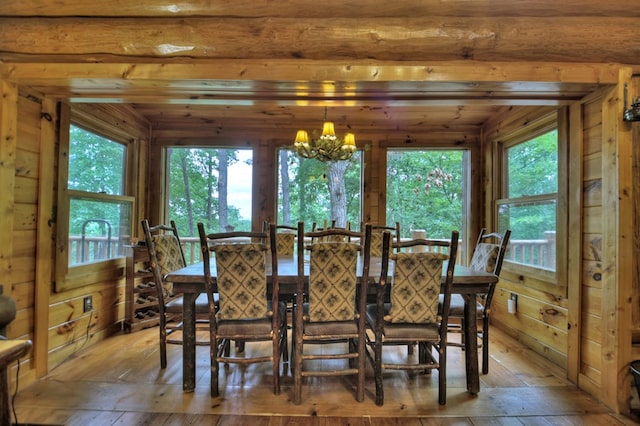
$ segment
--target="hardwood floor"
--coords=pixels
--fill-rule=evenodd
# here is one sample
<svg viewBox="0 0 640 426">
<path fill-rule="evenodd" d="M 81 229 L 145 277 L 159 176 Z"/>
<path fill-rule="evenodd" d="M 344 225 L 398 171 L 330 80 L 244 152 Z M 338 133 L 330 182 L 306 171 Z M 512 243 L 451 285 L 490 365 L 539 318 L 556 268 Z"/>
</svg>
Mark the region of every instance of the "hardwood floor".
<svg viewBox="0 0 640 426">
<path fill-rule="evenodd" d="M 446 407 L 437 404 L 437 375 L 411 375 L 401 371 L 385 373 L 385 404 L 381 407 L 374 405 L 374 378 L 369 373 L 364 403 L 355 402 L 350 378 L 321 377 L 306 379 L 300 406 L 292 404 L 292 378 L 290 373 L 282 378 L 282 394 L 272 395 L 269 365 L 231 366 L 221 369 L 220 378 L 221 397 L 210 398 L 208 347 L 198 347 L 196 391 L 184 394 L 181 385 L 182 374 L 181 346 L 170 345 L 168 349 L 169 366 L 164 370 L 160 370 L 156 328 L 128 334 L 120 334 L 85 349 L 55 369 L 46 377 L 17 394 L 14 409 L 20 424 L 109 425 L 246 425 L 406 425 L 619 425 L 636 424 L 630 419 L 610 413 L 604 406 L 562 378 L 562 371 L 496 329 L 492 329 L 490 373 L 481 377 L 481 393 L 474 397 L 465 390 L 464 355 L 460 348 L 449 347 L 448 396 Z M 397 347 L 390 356 L 405 356 L 406 348 Z M 247 350 L 267 349 L 263 343 L 258 347 L 247 344 Z"/>
</svg>

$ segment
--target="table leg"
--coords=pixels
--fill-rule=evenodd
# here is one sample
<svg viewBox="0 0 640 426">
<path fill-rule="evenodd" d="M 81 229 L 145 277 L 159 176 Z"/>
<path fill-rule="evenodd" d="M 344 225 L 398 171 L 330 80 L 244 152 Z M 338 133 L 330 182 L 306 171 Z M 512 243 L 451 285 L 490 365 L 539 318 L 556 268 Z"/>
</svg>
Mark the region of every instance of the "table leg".
<svg viewBox="0 0 640 426">
<path fill-rule="evenodd" d="M 478 359 L 477 332 L 477 319 L 476 298 L 475 294 L 463 295 L 465 301 L 464 308 L 463 328 L 465 344 L 465 358 L 466 370 L 467 388 L 468 392 L 475 395 L 480 391 Z"/>
<path fill-rule="evenodd" d="M 183 391 L 188 392 L 193 392 L 195 388 L 195 375 L 196 349 L 195 351 L 196 332 L 195 301 L 198 295 L 198 293 L 183 293 Z"/>
</svg>

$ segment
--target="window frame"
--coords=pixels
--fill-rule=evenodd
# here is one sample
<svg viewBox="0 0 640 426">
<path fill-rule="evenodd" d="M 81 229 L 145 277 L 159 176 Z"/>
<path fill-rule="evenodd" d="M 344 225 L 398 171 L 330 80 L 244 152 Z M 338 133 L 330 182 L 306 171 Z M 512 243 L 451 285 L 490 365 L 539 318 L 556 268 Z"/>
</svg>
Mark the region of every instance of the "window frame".
<svg viewBox="0 0 640 426">
<path fill-rule="evenodd" d="M 132 186 L 131 182 L 135 151 L 134 153 L 135 140 L 116 126 L 86 112 L 63 105 L 60 114 L 60 122 L 58 166 L 58 193 L 56 225 L 56 279 L 54 283 L 54 292 L 66 291 L 121 276 L 125 261 L 125 255 L 113 258 L 77 265 L 69 265 L 69 233 L 70 205 L 72 198 L 76 199 L 80 198 L 97 201 L 110 201 L 129 204 L 131 218 L 129 226 L 129 236 L 133 235 L 136 211 L 136 199 L 131 194 Z M 73 190 L 68 190 L 70 135 L 71 125 L 79 127 L 125 146 L 125 162 L 123 195 L 114 195 Z"/>
<path fill-rule="evenodd" d="M 218 144 L 214 145 L 183 145 L 171 144 L 163 147 L 163 174 L 164 178 L 163 187 L 164 187 L 162 204 L 164 223 L 169 223 L 170 220 L 176 220 L 171 215 L 170 203 L 171 195 L 171 170 L 170 172 L 172 150 L 209 150 L 246 151 L 251 153 L 251 212 L 249 217 L 250 225 L 249 230 L 254 229 L 254 214 L 255 206 L 254 195 L 256 191 L 253 177 L 256 167 L 256 151 L 253 146 L 227 145 Z M 181 240 L 186 238 L 197 238 L 197 228 L 194 227 L 194 235 L 191 237 L 182 230 L 181 236 Z M 221 232 L 224 230 L 218 230 L 214 232 Z M 238 207 L 233 205 L 228 205 L 231 207 Z"/>
<path fill-rule="evenodd" d="M 495 178 L 497 192 L 497 196 L 494 202 L 494 215 L 496 224 L 499 225 L 499 212 L 501 206 L 515 203 L 530 202 L 538 202 L 552 200 L 556 202 L 556 265 L 554 270 L 504 260 L 502 271 L 505 275 L 513 274 L 514 281 L 535 289 L 566 297 L 567 291 L 567 256 L 568 228 L 568 132 L 568 120 L 563 108 L 549 114 L 543 115 L 501 138 L 497 143 L 496 174 Z M 508 184 L 507 163 L 506 159 L 508 149 L 554 130 L 557 130 L 558 161 L 557 180 L 557 191 L 555 197 L 551 197 L 547 194 L 513 198 L 506 197 Z"/>
<path fill-rule="evenodd" d="M 461 174 L 462 183 L 461 206 L 461 226 L 459 230 L 461 237 L 461 243 L 460 252 L 464 253 L 458 257 L 459 261 L 464 263 L 467 251 L 466 247 L 469 240 L 470 216 L 471 184 L 471 169 L 472 165 L 471 160 L 471 150 L 467 148 L 454 148 L 441 146 L 431 147 L 433 146 L 415 147 L 400 147 L 390 146 L 385 148 L 384 152 L 385 160 L 385 183 L 384 192 L 388 193 L 389 177 L 388 164 L 389 151 L 414 152 L 436 151 L 443 152 L 458 151 L 462 153 Z M 388 195 L 387 193 L 385 203 L 385 217 L 389 223 L 388 212 Z"/>
<path fill-rule="evenodd" d="M 280 161 L 280 151 L 287 151 L 296 155 L 291 146 L 284 145 L 275 147 L 275 151 L 274 155 L 275 161 L 274 186 L 275 190 L 274 199 L 274 215 L 276 223 L 287 225 L 295 225 L 300 218 L 291 220 L 294 223 L 281 223 L 281 217 L 280 205 L 282 197 L 281 190 Z M 356 152 L 359 157 L 358 161 L 360 170 L 359 195 L 359 216 L 358 220 L 352 221 L 349 220 L 347 210 L 347 219 L 352 229 L 358 229 L 365 217 L 364 206 L 365 164 L 366 164 L 365 155 L 365 150 L 359 147 Z M 328 217 L 318 218 L 316 222 L 318 226 L 322 226 L 326 222 L 333 219 L 329 211 Z M 302 159 L 305 161 L 320 161 L 316 159 Z M 346 161 L 353 161 L 352 159 Z"/>
</svg>

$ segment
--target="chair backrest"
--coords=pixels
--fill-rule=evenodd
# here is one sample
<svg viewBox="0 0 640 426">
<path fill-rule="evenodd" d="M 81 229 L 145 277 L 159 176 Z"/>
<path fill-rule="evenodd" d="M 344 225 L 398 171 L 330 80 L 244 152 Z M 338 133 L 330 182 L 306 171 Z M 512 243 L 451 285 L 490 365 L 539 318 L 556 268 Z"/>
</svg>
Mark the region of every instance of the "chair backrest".
<svg viewBox="0 0 640 426">
<path fill-rule="evenodd" d="M 499 276 L 501 269 L 511 232 L 508 228 L 503 235 L 497 232 L 487 233 L 486 228 L 482 228 L 479 234 L 470 265 L 471 268 L 477 270 L 483 270 Z"/>
<path fill-rule="evenodd" d="M 296 235 L 297 228 L 289 225 L 275 225 L 276 231 L 276 241 L 278 256 L 285 257 L 290 257 L 294 256 Z M 263 221 L 263 232 L 268 232 L 270 224 L 268 221 Z"/>
<path fill-rule="evenodd" d="M 267 316 L 277 316 L 277 301 L 278 289 L 277 248 L 275 240 L 275 226 L 269 225 L 269 232 L 253 232 L 237 231 L 207 234 L 202 223 L 198 223 L 198 227 L 203 261 L 204 265 L 205 287 L 210 300 L 210 309 L 214 309 L 213 292 L 217 292 L 219 296 L 218 311 L 215 316 L 216 320 L 234 320 L 263 318 Z M 267 265 L 267 260 L 271 260 L 272 303 L 270 307 L 267 302 L 268 298 Z M 216 277 L 215 286 L 211 271 L 210 252 L 215 254 Z"/>
<path fill-rule="evenodd" d="M 328 220 L 324 220 L 323 227 L 319 227 L 314 221 L 312 224 L 312 232 L 318 232 L 327 230 L 332 229 L 338 229 L 351 231 L 351 225 L 348 220 L 345 227 L 337 227 L 337 222 L 334 218 L 328 226 Z M 348 235 L 333 234 L 331 235 L 326 235 L 322 237 L 318 238 L 312 238 L 312 242 L 321 241 L 347 242 L 351 241 L 351 237 Z"/>
<path fill-rule="evenodd" d="M 154 280 L 159 291 L 160 304 L 164 306 L 164 298 L 173 295 L 172 283 L 166 281 L 165 276 L 169 273 L 186 266 L 185 258 L 175 222 L 171 220 L 170 225 L 162 224 L 154 226 L 150 226 L 149 221 L 145 219 L 141 222 L 149 257 L 150 266 L 154 276 Z"/>
<path fill-rule="evenodd" d="M 479 234 L 472 258 L 470 264 L 470 268 L 477 270 L 485 271 L 499 276 L 501 270 L 507 247 L 510 238 L 511 230 L 507 229 L 503 235 L 497 232 L 487 233 L 486 228 L 482 228 Z M 496 285 L 490 285 L 488 293 L 483 296 L 484 301 L 485 311 L 490 307 Z"/>
<path fill-rule="evenodd" d="M 384 240 L 390 239 L 390 231 L 385 231 L 383 237 L 383 249 L 381 281 L 386 279 L 389 260 L 393 260 L 393 275 L 390 293 L 390 300 L 391 304 L 389 314 L 383 320 L 394 323 L 424 324 L 429 323 L 445 324 L 440 330 L 441 337 L 445 338 L 451 295 L 451 289 L 453 281 L 453 275 L 457 254 L 459 233 L 453 230 L 450 240 L 439 240 L 417 239 L 390 244 Z M 425 247 L 426 251 L 401 251 L 401 249 L 411 247 Z M 445 261 L 447 261 L 445 281 L 441 281 Z M 439 297 L 442 292 L 444 296 L 442 304 L 439 308 Z M 398 252 L 392 254 L 392 248 Z"/>
<path fill-rule="evenodd" d="M 390 231 L 391 237 L 395 243 L 399 243 L 401 241 L 400 234 L 400 225 L 397 221 L 394 226 L 376 225 L 372 225 L 371 248 L 371 256 L 376 257 L 381 257 L 383 249 L 383 231 Z"/>
<path fill-rule="evenodd" d="M 330 228 L 325 230 L 305 233 L 301 221 L 298 226 L 298 293 L 303 292 L 305 250 L 309 252 L 310 264 L 308 287 L 308 316 L 304 319 L 313 322 L 348 321 L 356 319 L 364 313 L 365 304 L 363 298 L 356 299 L 358 294 L 366 294 L 366 287 L 368 280 L 368 276 L 370 252 L 371 228 L 367 227 L 364 233 L 352 231 L 342 228 Z M 357 276 L 358 256 L 362 257 L 362 273 L 359 281 Z M 335 241 L 356 238 L 358 243 L 353 242 Z M 305 246 L 305 239 L 309 239 L 314 242 Z"/>
</svg>

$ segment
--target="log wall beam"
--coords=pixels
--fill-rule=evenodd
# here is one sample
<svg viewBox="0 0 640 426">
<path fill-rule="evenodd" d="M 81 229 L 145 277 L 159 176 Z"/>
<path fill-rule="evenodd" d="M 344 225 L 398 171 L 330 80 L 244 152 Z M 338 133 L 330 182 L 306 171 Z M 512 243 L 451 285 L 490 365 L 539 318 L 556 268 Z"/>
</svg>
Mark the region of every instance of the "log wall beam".
<svg viewBox="0 0 640 426">
<path fill-rule="evenodd" d="M 617 84 L 619 64 L 547 62 L 543 63 L 458 61 L 448 62 L 383 62 L 364 60 L 341 61 L 321 60 L 314 61 L 302 60 L 219 60 L 215 61 L 197 61 L 189 63 L 54 63 L 0 63 L 0 78 L 31 86 L 66 87 L 82 92 L 83 88 L 98 87 L 102 84 L 110 87 L 115 84 L 125 85 L 129 82 L 140 82 L 156 89 L 167 81 L 173 81 L 176 85 L 191 79 L 193 85 L 205 85 L 209 79 L 252 81 L 300 81 L 300 91 L 306 90 L 305 82 L 394 82 L 431 82 L 435 83 L 462 82 L 472 83 L 501 82 L 507 85 L 516 85 L 520 82 L 529 82 L 529 91 L 536 91 L 536 82 L 545 83 L 544 87 L 550 89 L 549 83 L 562 84 L 592 83 L 597 84 Z"/>
<path fill-rule="evenodd" d="M 632 44 L 640 38 L 638 19 L 631 17 L 612 17 L 605 19 L 586 17 L 535 17 L 502 19 L 479 17 L 429 17 L 374 18 L 370 20 L 359 18 L 320 18 L 309 20 L 282 18 L 124 18 L 106 18 L 82 17 L 66 18 L 20 17 L 0 18 L 0 44 L 2 54 L 43 55 L 81 55 L 90 60 L 109 61 L 112 57 L 248 59 L 330 59 L 339 60 L 372 59 L 382 61 L 445 61 L 473 59 L 483 61 L 548 61 L 637 63 L 638 55 Z"/>
<path fill-rule="evenodd" d="M 377 0 L 324 0 L 320 6 L 316 0 L 283 0 L 276 3 L 271 0 L 236 0 L 232 2 L 225 1 L 199 0 L 180 1 L 170 0 L 111 0 L 107 8 L 100 2 L 81 0 L 66 0 L 62 2 L 53 2 L 49 0 L 7 0 L 0 3 L 0 16 L 109 16 L 113 17 L 134 16 L 169 16 L 176 17 L 193 16 L 232 17 L 273 17 L 328 18 L 357 16 L 370 18 L 383 17 L 426 16 L 459 16 L 463 17 L 482 16 L 504 17 L 521 16 L 596 16 L 600 17 L 617 16 L 640 16 L 640 10 L 629 6 L 629 2 L 622 2 L 594 0 L 531 0 L 525 1 L 503 0 L 459 0 L 453 1 L 431 0 L 396 0 L 392 2 L 381 2 Z"/>
</svg>

